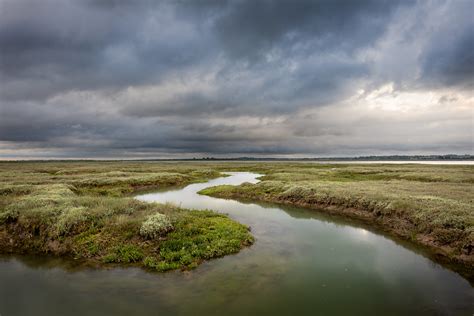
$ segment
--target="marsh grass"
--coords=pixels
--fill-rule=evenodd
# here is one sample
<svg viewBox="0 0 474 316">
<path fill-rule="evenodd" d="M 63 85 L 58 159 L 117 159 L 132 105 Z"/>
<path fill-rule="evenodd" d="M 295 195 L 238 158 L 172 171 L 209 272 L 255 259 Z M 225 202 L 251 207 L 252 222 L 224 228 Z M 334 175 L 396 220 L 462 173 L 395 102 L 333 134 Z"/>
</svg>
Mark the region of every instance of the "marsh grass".
<svg viewBox="0 0 474 316">
<path fill-rule="evenodd" d="M 406 165 L 356 165 L 280 164 L 264 164 L 258 171 L 265 174 L 257 184 L 243 184 L 239 186 L 221 186 L 205 189 L 199 193 L 226 198 L 241 198 L 290 204 L 316 208 L 342 214 L 370 221 L 390 232 L 439 251 L 444 255 L 472 266 L 474 261 L 474 166 Z"/>
<path fill-rule="evenodd" d="M 278 163 L 196 162 L 158 163 L 136 162 L 23 162 L 19 163 L 0 163 L 0 251 L 5 252 L 16 252 L 64 255 L 99 263 L 134 264 L 161 271 L 180 268 L 192 268 L 204 260 L 235 252 L 254 241 L 246 227 L 218 214 L 207 212 L 183 210 L 175 206 L 140 202 L 129 196 L 143 190 L 183 185 L 216 177 L 223 171 L 250 171 L 262 174 L 261 183 L 208 188 L 201 193 L 228 198 L 242 198 L 303 206 L 363 219 L 396 235 L 430 247 L 445 256 L 472 266 L 474 259 L 474 166 L 352 164 Z M 173 227 L 150 235 L 139 233 L 145 222 L 158 213 L 168 217 Z"/>
<path fill-rule="evenodd" d="M 67 256 L 97 264 L 133 264 L 160 271 L 195 268 L 201 261 L 236 252 L 253 241 L 246 226 L 231 220 L 226 216 L 207 211 L 190 211 L 168 204 L 144 203 L 127 196 L 142 189 L 171 186 L 202 181 L 218 176 L 219 172 L 206 168 L 163 164 L 111 163 L 72 163 L 0 163 L 0 252 L 47 254 Z"/>
</svg>

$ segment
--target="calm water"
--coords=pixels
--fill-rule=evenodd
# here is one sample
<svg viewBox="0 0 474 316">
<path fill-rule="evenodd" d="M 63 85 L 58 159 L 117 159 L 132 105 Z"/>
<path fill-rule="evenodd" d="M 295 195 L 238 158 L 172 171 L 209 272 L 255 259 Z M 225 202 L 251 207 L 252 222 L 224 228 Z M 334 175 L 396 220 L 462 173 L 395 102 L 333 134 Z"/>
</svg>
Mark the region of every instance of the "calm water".
<svg viewBox="0 0 474 316">
<path fill-rule="evenodd" d="M 185 188 L 138 196 L 144 201 L 172 202 L 187 208 L 212 209 L 228 213 L 233 218 L 251 226 L 257 243 L 238 254 L 207 262 L 192 272 L 150 273 L 134 268 L 102 270 L 88 269 L 74 269 L 72 263 L 60 260 L 22 257 L 5 257 L 0 259 L 0 312 L 2 316 L 21 315 L 262 315 L 472 315 L 474 311 L 474 290 L 465 279 L 391 240 L 350 223 L 305 210 L 260 204 L 249 204 L 197 195 L 197 191 L 209 186 L 247 182 L 257 182 L 255 173 L 231 173 L 230 177 L 216 179 L 206 183 L 189 185 Z"/>
<path fill-rule="evenodd" d="M 424 161 L 420 160 L 420 161 L 407 160 L 403 161 L 389 161 L 391 160 L 383 161 L 361 161 L 356 160 L 352 161 L 328 161 L 323 163 L 334 164 L 332 163 L 339 164 L 417 164 L 440 165 L 474 165 L 474 161 L 470 160 L 460 160 L 456 161 L 456 160 L 451 161 L 447 160 L 431 161 L 428 160 Z"/>
</svg>

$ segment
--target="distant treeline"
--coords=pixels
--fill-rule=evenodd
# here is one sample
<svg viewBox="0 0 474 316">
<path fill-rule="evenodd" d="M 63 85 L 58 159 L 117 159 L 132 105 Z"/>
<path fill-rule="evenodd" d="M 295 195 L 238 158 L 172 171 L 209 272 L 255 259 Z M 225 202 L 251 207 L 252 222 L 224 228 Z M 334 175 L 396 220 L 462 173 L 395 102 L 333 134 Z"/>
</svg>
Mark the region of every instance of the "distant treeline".
<svg viewBox="0 0 474 316">
<path fill-rule="evenodd" d="M 221 161 L 225 160 L 236 161 L 437 161 L 441 160 L 452 161 L 459 161 L 474 160 L 474 155 L 463 155 L 450 154 L 446 155 L 400 155 L 378 156 L 368 156 L 346 157 L 337 157 L 315 158 L 282 158 L 260 157 L 245 157 L 223 158 L 210 157 L 186 159 L 171 159 L 174 160 L 214 160 Z"/>
</svg>

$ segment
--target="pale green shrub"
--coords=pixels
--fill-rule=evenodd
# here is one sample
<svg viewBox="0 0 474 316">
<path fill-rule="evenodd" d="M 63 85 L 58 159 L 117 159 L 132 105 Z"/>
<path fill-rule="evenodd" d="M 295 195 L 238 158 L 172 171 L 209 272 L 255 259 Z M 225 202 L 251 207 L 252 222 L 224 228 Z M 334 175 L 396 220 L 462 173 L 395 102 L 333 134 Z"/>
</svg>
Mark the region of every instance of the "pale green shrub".
<svg viewBox="0 0 474 316">
<path fill-rule="evenodd" d="M 174 228 L 169 217 L 163 214 L 159 213 L 155 213 L 155 214 L 148 216 L 146 220 L 142 224 L 140 230 L 140 235 L 144 237 L 149 239 L 153 239 L 170 231 Z"/>
</svg>

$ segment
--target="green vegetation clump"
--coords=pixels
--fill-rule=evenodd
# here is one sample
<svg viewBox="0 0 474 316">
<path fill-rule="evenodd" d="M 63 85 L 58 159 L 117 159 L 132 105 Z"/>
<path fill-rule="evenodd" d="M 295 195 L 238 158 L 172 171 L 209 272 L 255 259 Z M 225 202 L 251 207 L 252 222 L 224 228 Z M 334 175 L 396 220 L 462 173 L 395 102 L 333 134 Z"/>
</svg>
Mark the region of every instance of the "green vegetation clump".
<svg viewBox="0 0 474 316">
<path fill-rule="evenodd" d="M 219 172 L 204 166 L 196 166 L 161 163 L 157 164 L 145 163 L 72 162 L 68 163 L 0 163 L 0 252 L 40 254 L 72 257 L 93 264 L 107 264 L 136 265 L 159 271 L 195 268 L 201 261 L 236 252 L 254 241 L 247 228 L 223 215 L 207 211 L 191 211 L 168 204 L 147 203 L 128 197 L 129 193 L 160 187 L 166 187 L 202 181 L 218 176 Z"/>
<path fill-rule="evenodd" d="M 252 245 L 253 239 L 249 232 L 248 227 L 228 220 L 226 216 L 221 214 L 217 214 L 211 211 L 191 211 L 184 216 L 182 221 L 178 222 L 174 231 L 169 234 L 167 239 L 161 244 L 160 251 L 160 256 L 169 262 L 178 261 L 184 265 L 188 265 L 200 258 L 205 259 L 224 256 L 225 254 L 238 252 L 243 245 Z"/>
<path fill-rule="evenodd" d="M 142 250 L 136 246 L 132 244 L 128 245 L 122 245 L 114 247 L 110 253 L 103 258 L 104 262 L 109 263 L 131 263 L 140 261 L 144 257 Z"/>
<path fill-rule="evenodd" d="M 185 215 L 176 223 L 175 228 L 172 232 L 168 233 L 166 240 L 162 241 L 159 252 L 156 256 L 150 256 L 146 258 L 144 264 L 149 267 L 162 271 L 176 268 L 176 266 L 189 268 L 191 269 L 195 267 L 203 260 L 219 257 L 229 254 L 238 252 L 242 247 L 251 245 L 254 241 L 252 236 L 250 235 L 248 227 L 230 220 L 224 215 L 215 213 L 211 211 L 187 211 Z"/>
</svg>

